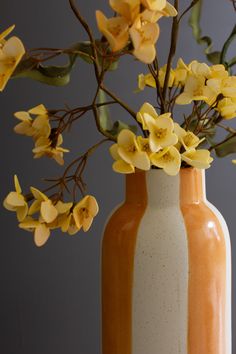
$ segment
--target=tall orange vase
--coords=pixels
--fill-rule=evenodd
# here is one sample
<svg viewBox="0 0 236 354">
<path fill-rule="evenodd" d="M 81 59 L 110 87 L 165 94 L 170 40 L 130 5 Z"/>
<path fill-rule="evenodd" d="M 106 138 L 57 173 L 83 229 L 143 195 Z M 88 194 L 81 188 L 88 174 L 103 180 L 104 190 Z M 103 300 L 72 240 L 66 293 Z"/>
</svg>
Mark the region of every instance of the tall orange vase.
<svg viewBox="0 0 236 354">
<path fill-rule="evenodd" d="M 126 197 L 124 202 L 113 214 L 106 227 L 102 247 L 102 354 L 231 354 L 231 255 L 228 229 L 221 214 L 205 198 L 205 172 L 192 168 L 182 169 L 178 176 L 172 177 L 168 176 L 161 170 L 152 170 L 148 172 L 139 172 L 126 176 Z"/>
</svg>

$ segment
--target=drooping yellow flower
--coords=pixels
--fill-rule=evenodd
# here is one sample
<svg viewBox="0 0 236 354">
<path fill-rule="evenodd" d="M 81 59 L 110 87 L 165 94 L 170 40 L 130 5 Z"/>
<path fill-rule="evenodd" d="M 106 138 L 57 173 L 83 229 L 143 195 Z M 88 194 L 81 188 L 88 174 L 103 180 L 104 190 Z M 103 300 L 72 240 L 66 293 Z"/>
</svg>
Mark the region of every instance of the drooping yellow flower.
<svg viewBox="0 0 236 354">
<path fill-rule="evenodd" d="M 56 139 L 56 141 L 52 140 L 49 138 L 45 137 L 41 137 L 37 140 L 35 144 L 35 148 L 33 149 L 34 157 L 35 158 L 40 158 L 44 156 L 46 156 L 50 158 L 53 158 L 59 165 L 63 165 L 64 163 L 63 154 L 69 152 L 69 150 L 61 147 L 61 146 L 63 142 L 63 138 L 61 134 L 59 134 L 59 135 Z"/>
<path fill-rule="evenodd" d="M 120 15 L 124 17 L 129 23 L 130 24 L 132 24 L 140 12 L 140 0 L 110 0 L 110 5 L 112 9 Z"/>
<path fill-rule="evenodd" d="M 209 168 L 211 163 L 213 160 L 214 159 L 210 156 L 210 152 L 208 150 L 204 149 L 194 150 L 196 149 L 191 149 L 191 150 L 184 152 L 181 156 L 183 161 L 185 161 L 188 165 L 201 169 L 205 169 Z"/>
<path fill-rule="evenodd" d="M 131 165 L 142 170 L 149 170 L 150 168 L 150 161 L 147 153 L 141 150 L 137 142 L 137 141 L 136 137 L 134 133 L 127 129 L 123 129 L 119 134 L 117 140 L 118 147 L 117 151 L 122 160 Z"/>
<path fill-rule="evenodd" d="M 229 74 L 224 65 L 220 64 L 216 64 L 218 65 L 214 65 L 210 67 L 210 78 L 220 79 L 224 79 L 228 77 L 229 75 Z"/>
<path fill-rule="evenodd" d="M 137 114 L 137 121 L 142 124 L 143 129 L 145 130 L 149 129 L 148 128 L 145 122 L 144 115 L 145 114 L 147 114 L 153 118 L 156 119 L 158 118 L 158 115 L 155 109 L 150 103 L 146 102 L 142 105 L 142 106 Z"/>
<path fill-rule="evenodd" d="M 232 119 L 236 117 L 236 98 L 223 98 L 223 99 L 219 101 L 217 106 L 217 110 L 224 119 Z"/>
<path fill-rule="evenodd" d="M 200 139 L 199 137 L 195 135 L 192 131 L 187 131 L 181 127 L 178 123 L 174 123 L 175 128 L 174 129 L 174 130 L 178 137 L 178 146 L 176 146 L 179 150 L 182 145 L 186 151 L 188 151 L 196 148 L 199 144 L 205 140 L 205 138 Z"/>
<path fill-rule="evenodd" d="M 45 137 L 47 138 L 50 136 L 51 132 L 51 127 L 49 121 L 49 117 L 48 112 L 44 105 L 41 104 L 33 108 L 26 112 L 24 111 L 16 112 L 14 115 L 19 121 L 20 119 L 20 123 L 15 126 L 14 131 L 19 134 L 28 136 L 32 136 L 33 139 L 36 140 L 41 137 Z M 30 115 L 33 115 L 37 117 L 33 119 Z"/>
<path fill-rule="evenodd" d="M 22 192 L 17 176 L 15 175 L 14 177 L 15 191 L 10 192 L 5 199 L 3 204 L 4 206 L 7 210 L 16 212 L 18 220 L 21 222 L 22 221 L 26 218 L 28 211 L 28 205 L 26 200 Z"/>
<path fill-rule="evenodd" d="M 114 52 L 122 50 L 128 44 L 129 38 L 129 22 L 123 17 L 118 16 L 108 19 L 100 10 L 96 11 L 96 16 L 98 27 L 100 31 L 106 38 L 110 45 L 111 50 Z"/>
<path fill-rule="evenodd" d="M 139 15 L 130 29 L 130 34 L 134 48 L 133 55 L 139 60 L 147 64 L 152 63 L 155 58 L 156 52 L 155 43 L 157 42 L 160 32 L 158 24 L 145 21 L 142 21 L 141 15 L 140 17 Z"/>
<path fill-rule="evenodd" d="M 176 69 L 174 71 L 174 84 L 175 86 L 180 85 L 182 85 L 181 86 L 185 84 L 187 77 L 187 76 L 190 71 L 189 67 L 186 65 L 182 59 L 183 58 L 179 58 Z"/>
<path fill-rule="evenodd" d="M 187 79 L 185 84 L 183 93 L 182 93 L 178 96 L 176 100 L 176 104 L 184 105 L 189 104 L 193 101 L 197 101 L 202 100 L 204 101 L 208 99 L 204 91 L 205 85 L 205 77 L 203 76 L 199 76 L 189 75 Z"/>
<path fill-rule="evenodd" d="M 1 34 L 0 35 L 0 91 L 3 91 L 8 81 L 25 53 L 24 45 L 18 37 L 11 37 L 11 38 L 7 40 L 5 39 L 10 33 L 14 28 L 14 26 L 12 26 Z"/>
<path fill-rule="evenodd" d="M 43 193 L 39 190 L 33 187 L 31 187 L 31 191 L 35 199 L 35 200 L 32 204 L 29 210 L 29 215 L 32 215 L 39 211 L 43 222 L 47 223 L 51 223 L 56 219 L 58 215 L 58 211 L 55 205 L 53 205 L 53 201 L 50 199 Z"/>
<path fill-rule="evenodd" d="M 19 225 L 19 227 L 25 230 L 30 232 L 34 232 L 34 241 L 37 247 L 42 247 L 48 240 L 50 236 L 50 228 L 45 222 L 38 220 L 36 220 L 31 217 L 27 217 L 25 221 L 21 222 Z"/>
<path fill-rule="evenodd" d="M 78 203 L 76 205 L 73 210 L 73 216 L 75 221 L 76 227 L 80 230 L 82 227 L 84 232 L 87 232 L 90 228 L 92 224 L 94 217 L 98 214 L 99 208 L 96 200 L 93 196 L 89 195 L 87 195 Z"/>
<path fill-rule="evenodd" d="M 139 74 L 138 79 L 138 86 L 139 90 L 143 91 L 144 90 L 146 86 L 154 88 L 156 88 L 156 82 L 152 74 L 148 74 L 144 75 L 145 74 Z"/>
<path fill-rule="evenodd" d="M 152 152 L 156 152 L 164 148 L 169 146 L 174 145 L 178 142 L 178 138 L 176 134 L 174 132 L 174 123 L 171 117 L 171 113 L 166 113 L 161 115 L 156 119 L 155 119 L 148 114 L 144 112 L 144 120 L 150 133 L 149 137 L 150 147 L 152 151 Z"/>
<path fill-rule="evenodd" d="M 113 170 L 118 173 L 127 174 L 133 173 L 135 172 L 135 168 L 132 164 L 128 163 L 121 159 L 120 155 L 118 153 L 118 144 L 113 144 L 110 148 L 109 150 L 111 155 L 115 161 L 112 166 Z"/>
<path fill-rule="evenodd" d="M 232 98 L 236 98 L 236 76 L 230 76 L 230 77 L 223 79 L 222 84 L 222 93 L 225 97 Z"/>
<path fill-rule="evenodd" d="M 190 72 L 197 77 L 201 76 L 205 78 L 206 79 L 210 78 L 211 72 L 211 70 L 209 66 L 205 63 L 201 63 L 196 60 L 193 60 L 189 65 Z"/>
<path fill-rule="evenodd" d="M 154 166 L 161 168 L 169 175 L 173 176 L 178 174 L 180 169 L 181 163 L 181 156 L 179 152 L 173 145 L 151 155 L 151 161 Z"/>
</svg>

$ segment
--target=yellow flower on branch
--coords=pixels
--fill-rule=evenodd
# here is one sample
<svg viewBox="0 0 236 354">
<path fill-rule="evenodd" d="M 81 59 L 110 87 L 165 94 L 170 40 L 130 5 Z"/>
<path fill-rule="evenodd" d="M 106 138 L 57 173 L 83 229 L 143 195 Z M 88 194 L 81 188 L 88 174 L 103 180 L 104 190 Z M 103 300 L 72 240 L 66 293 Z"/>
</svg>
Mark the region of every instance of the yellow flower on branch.
<svg viewBox="0 0 236 354">
<path fill-rule="evenodd" d="M 181 163 L 181 156 L 179 152 L 173 145 L 151 155 L 151 161 L 154 166 L 161 168 L 169 175 L 173 176 L 178 174 L 180 169 Z"/>
<path fill-rule="evenodd" d="M 185 161 L 188 165 L 201 169 L 205 169 L 209 168 L 211 163 L 213 160 L 214 159 L 210 156 L 210 152 L 208 150 L 204 149 L 201 149 L 197 150 L 193 149 L 183 153 L 181 156 L 183 161 Z"/>
<path fill-rule="evenodd" d="M 11 33 L 14 28 L 14 26 L 13 26 L 1 33 L 0 36 L 0 91 L 3 91 L 8 81 L 25 53 L 25 49 L 23 44 L 19 38 L 14 36 L 9 39 L 4 39 Z"/>
<path fill-rule="evenodd" d="M 142 170 L 149 170 L 150 168 L 150 161 L 147 153 L 141 150 L 138 144 L 136 137 L 134 133 L 127 129 L 123 129 L 119 134 L 117 140 L 118 147 L 117 151 L 122 160 L 131 165 Z"/>
<path fill-rule="evenodd" d="M 29 210 L 29 215 L 32 215 L 40 211 L 40 215 L 43 221 L 44 222 L 48 224 L 53 222 L 57 217 L 59 213 L 58 210 L 51 199 L 50 199 L 43 193 L 39 190 L 33 187 L 31 187 L 31 191 L 35 199 L 35 200 L 32 204 Z"/>
<path fill-rule="evenodd" d="M 125 18 L 129 23 L 130 24 L 132 24 L 140 12 L 140 0 L 110 0 L 110 5 L 113 10 L 117 13 Z"/>
<path fill-rule="evenodd" d="M 3 204 L 4 206 L 7 210 L 16 212 L 18 220 L 21 222 L 22 221 L 26 218 L 28 211 L 28 205 L 26 200 L 23 194 L 22 195 L 22 190 L 20 186 L 19 181 L 16 175 L 14 177 L 15 191 L 10 192 L 5 199 Z"/>
<path fill-rule="evenodd" d="M 174 130 L 178 137 L 178 142 L 176 147 L 177 147 L 179 150 L 182 145 L 186 151 L 188 151 L 196 148 L 198 145 L 206 139 L 204 138 L 201 139 L 191 131 L 187 131 L 181 127 L 180 126 L 178 123 L 174 123 L 175 128 L 174 129 Z"/>
<path fill-rule="evenodd" d="M 100 10 L 96 11 L 96 16 L 98 27 L 100 31 L 106 38 L 109 43 L 111 50 L 114 52 L 122 50 L 128 44 L 129 38 L 129 22 L 123 17 L 118 16 L 108 19 Z"/>
<path fill-rule="evenodd" d="M 189 104 L 193 101 L 199 101 L 201 100 L 206 101 L 208 98 L 205 93 L 204 91 L 205 85 L 205 78 L 204 76 L 200 76 L 198 77 L 193 75 L 189 75 L 187 79 L 185 84 L 183 93 L 182 93 L 178 96 L 176 100 L 176 104 L 184 105 Z"/>
<path fill-rule="evenodd" d="M 142 106 L 137 114 L 137 121 L 142 124 L 143 129 L 145 130 L 149 129 L 148 128 L 145 122 L 144 115 L 147 114 L 153 118 L 156 119 L 158 118 L 158 115 L 155 109 L 152 105 L 147 102 L 145 102 Z"/>
<path fill-rule="evenodd" d="M 153 117 L 146 113 L 144 113 L 144 120 L 150 133 L 149 138 L 150 147 L 152 151 L 152 152 L 156 152 L 164 148 L 169 146 L 174 145 L 178 142 L 178 138 L 176 134 L 174 132 L 174 123 L 171 117 L 171 113 L 166 113 L 159 116 L 155 119 Z"/>
<path fill-rule="evenodd" d="M 144 90 L 146 86 L 154 88 L 156 88 L 156 82 L 152 74 L 139 74 L 138 79 L 138 86 L 139 90 L 143 91 Z"/>
<path fill-rule="evenodd" d="M 42 246 L 47 242 L 49 238 L 51 233 L 50 228 L 45 222 L 39 220 L 35 220 L 31 217 L 27 217 L 25 221 L 21 222 L 19 225 L 20 228 L 30 232 L 34 232 L 34 241 L 37 247 L 41 247 Z"/>
<path fill-rule="evenodd" d="M 87 195 L 78 203 L 76 205 L 73 209 L 73 218 L 74 216 L 75 223 L 79 231 L 82 227 L 84 232 L 87 232 L 90 228 L 92 224 L 94 217 L 98 214 L 99 208 L 96 200 L 93 196 L 89 195 Z"/>
<path fill-rule="evenodd" d="M 111 155 L 115 161 L 112 166 L 113 170 L 118 173 L 127 174 L 133 173 L 135 172 L 135 168 L 132 164 L 128 163 L 123 160 L 122 159 L 118 153 L 118 144 L 113 144 L 110 148 L 109 150 Z"/>
<path fill-rule="evenodd" d="M 155 60 L 156 52 L 155 43 L 157 42 L 160 32 L 158 24 L 154 23 L 151 23 L 147 21 L 142 21 L 141 14 L 135 21 L 130 30 L 130 34 L 134 48 L 133 55 L 139 60 L 147 64 L 151 63 Z"/>
<path fill-rule="evenodd" d="M 223 99 L 219 101 L 217 106 L 217 110 L 224 119 L 232 119 L 236 117 L 236 98 L 223 98 Z"/>
<path fill-rule="evenodd" d="M 49 138 L 45 137 L 41 137 L 37 140 L 35 144 L 35 148 L 33 149 L 34 157 L 35 159 L 40 158 L 44 156 L 46 156 L 50 158 L 53 158 L 59 165 L 63 165 L 64 161 L 63 154 L 69 152 L 69 150 L 61 147 L 61 146 L 63 142 L 63 138 L 61 134 L 59 134 L 58 137 L 54 137 L 51 141 L 50 136 Z"/>
</svg>

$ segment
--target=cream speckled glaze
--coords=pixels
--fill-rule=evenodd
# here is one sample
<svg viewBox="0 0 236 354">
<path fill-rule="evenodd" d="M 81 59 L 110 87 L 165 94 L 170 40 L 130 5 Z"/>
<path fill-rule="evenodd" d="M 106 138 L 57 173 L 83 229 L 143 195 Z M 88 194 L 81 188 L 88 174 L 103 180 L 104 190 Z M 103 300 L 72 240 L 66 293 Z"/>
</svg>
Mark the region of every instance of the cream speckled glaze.
<svg viewBox="0 0 236 354">
<path fill-rule="evenodd" d="M 170 177 L 160 170 L 152 170 L 148 172 L 127 176 L 126 201 L 113 215 L 107 225 L 103 241 L 102 262 L 103 281 L 102 285 L 103 349 L 104 354 L 231 354 L 231 261 L 229 233 L 223 218 L 219 212 L 206 200 L 204 172 L 193 169 L 184 169 L 178 176 Z"/>
</svg>

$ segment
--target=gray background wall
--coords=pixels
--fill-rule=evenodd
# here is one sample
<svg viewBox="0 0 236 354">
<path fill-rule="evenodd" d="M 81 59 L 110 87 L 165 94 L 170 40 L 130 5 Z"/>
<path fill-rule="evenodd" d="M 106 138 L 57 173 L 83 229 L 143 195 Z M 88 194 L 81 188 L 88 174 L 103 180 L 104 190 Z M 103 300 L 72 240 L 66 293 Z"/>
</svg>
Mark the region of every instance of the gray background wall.
<svg viewBox="0 0 236 354">
<path fill-rule="evenodd" d="M 59 234 L 53 235 L 46 246 L 37 250 L 32 241 L 32 235 L 18 229 L 14 215 L 7 212 L 1 207 L 0 256 L 0 354 L 100 354 L 100 290 L 99 286 L 100 272 L 100 242 L 104 223 L 111 209 L 123 198 L 124 179 L 111 171 L 111 159 L 105 146 L 91 158 L 86 174 L 90 193 L 95 194 L 100 204 L 101 210 L 90 232 L 72 237 Z M 89 67 L 80 61 L 75 69 L 71 83 L 65 88 L 52 88 L 27 80 L 21 80 L 10 82 L 7 88 L 0 96 L 0 122 L 1 180 L 0 187 L 1 200 L 12 187 L 12 175 L 17 173 L 23 186 L 44 186 L 39 179 L 43 176 L 52 176 L 59 175 L 61 170 L 56 164 L 45 159 L 33 161 L 31 152 L 32 146 L 30 139 L 15 135 L 12 130 L 16 122 L 13 116 L 13 112 L 31 107 L 43 102 L 48 108 L 60 108 L 66 103 L 72 106 L 76 106 L 89 103 L 95 89 L 93 76 Z M 28 0 L 14 1 L 1 0 L 0 31 L 12 23 L 16 23 L 16 33 L 21 37 L 28 48 L 44 46 L 63 47 L 87 38 L 70 10 L 67 0 L 46 0 L 36 1 Z M 229 227 L 232 238 L 234 276 L 236 268 L 236 222 L 235 211 L 236 189 L 236 167 L 232 165 L 229 159 L 216 160 L 207 174 L 207 186 L 208 198 L 224 215 Z M 220 46 L 235 22 L 235 14 L 228 0 L 206 0 L 203 22 L 204 32 L 214 36 L 216 45 Z M 132 93 L 136 86 L 136 77 L 143 67 L 129 58 L 121 61 L 120 68 L 107 83 L 137 110 L 144 100 L 153 99 L 151 90 L 137 96 Z M 65 138 L 65 146 L 69 146 L 73 152 L 67 159 L 68 163 L 77 154 L 82 152 L 100 138 L 95 128 L 92 116 L 88 116 L 75 125 L 72 133 Z M 195 58 L 205 60 L 201 50 L 195 43 L 185 22 L 181 30 L 182 40 L 178 48 L 178 55 L 183 57 L 187 62 Z M 108 10 L 107 0 L 78 0 L 82 12 L 95 31 L 94 11 L 98 8 Z M 158 43 L 159 53 L 162 63 L 165 59 L 170 22 L 165 19 L 162 23 L 162 36 Z M 114 119 L 126 119 L 126 113 L 120 110 L 114 110 Z M 233 313 L 234 323 L 236 318 L 235 301 L 233 301 Z M 181 6 L 185 7 L 191 1 L 181 0 Z"/>
</svg>

